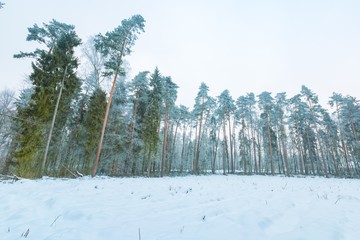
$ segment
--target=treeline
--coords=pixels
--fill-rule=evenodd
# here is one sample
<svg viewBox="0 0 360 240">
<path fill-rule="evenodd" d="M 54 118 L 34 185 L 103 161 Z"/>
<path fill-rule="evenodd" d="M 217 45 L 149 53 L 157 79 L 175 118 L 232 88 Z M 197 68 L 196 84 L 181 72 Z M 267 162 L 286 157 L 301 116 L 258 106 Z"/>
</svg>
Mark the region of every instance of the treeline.
<svg viewBox="0 0 360 240">
<path fill-rule="evenodd" d="M 176 105 L 178 87 L 169 76 L 162 76 L 158 68 L 138 73 L 132 80 L 126 79 L 126 71 L 123 66 L 123 56 L 129 54 L 137 37 L 144 29 L 144 19 L 138 15 L 123 21 L 121 25 L 105 35 L 100 34 L 91 39 L 83 50 L 86 73 L 82 78 L 78 73 L 79 61 L 74 54 L 74 49 L 82 43 L 72 26 L 54 20 L 40 27 L 36 24 L 30 28 L 27 40 L 40 42 L 44 47 L 29 53 L 19 53 L 15 57 L 34 57 L 30 79 L 31 87 L 23 90 L 14 103 L 12 91 L 2 91 L 0 95 L 0 168 L 4 174 L 16 174 L 23 177 L 62 176 L 100 174 L 112 176 L 160 176 L 178 174 L 228 173 L 257 174 L 312 175 L 346 177 L 358 177 L 360 169 L 360 105 L 356 98 L 335 93 L 330 98 L 327 108 L 321 106 L 315 93 L 303 85 L 299 94 L 289 98 L 283 93 L 273 94 L 265 91 L 258 95 L 249 93 L 234 100 L 227 89 L 215 98 L 208 95 L 209 89 L 205 82 L 200 85 L 192 110 L 182 105 Z M 112 79 L 113 87 L 109 94 L 104 90 L 103 82 Z"/>
</svg>

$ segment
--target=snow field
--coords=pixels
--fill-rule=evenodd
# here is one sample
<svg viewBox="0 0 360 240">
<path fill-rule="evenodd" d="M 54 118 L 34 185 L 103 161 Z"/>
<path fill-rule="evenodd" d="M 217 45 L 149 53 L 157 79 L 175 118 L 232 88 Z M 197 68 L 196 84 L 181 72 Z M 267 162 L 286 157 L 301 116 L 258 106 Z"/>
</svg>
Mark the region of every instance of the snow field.
<svg viewBox="0 0 360 240">
<path fill-rule="evenodd" d="M 360 181 L 353 179 L 296 178 L 257 176 L 218 176 L 195 176 L 164 178 L 99 178 L 22 180 L 14 183 L 7 181 L 0 182 L 0 239 L 67 239 L 139 239 L 139 231 L 142 240 L 158 239 L 294 239 L 360 239 Z"/>
</svg>

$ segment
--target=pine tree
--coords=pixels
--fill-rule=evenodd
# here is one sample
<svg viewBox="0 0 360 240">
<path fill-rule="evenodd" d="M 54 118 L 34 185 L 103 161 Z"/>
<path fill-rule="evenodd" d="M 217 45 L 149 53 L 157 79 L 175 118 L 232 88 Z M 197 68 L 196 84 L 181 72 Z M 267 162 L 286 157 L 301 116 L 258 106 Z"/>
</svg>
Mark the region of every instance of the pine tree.
<svg viewBox="0 0 360 240">
<path fill-rule="evenodd" d="M 258 97 L 259 97 L 259 106 L 260 110 L 262 110 L 261 116 L 264 121 L 263 125 L 262 123 L 263 133 L 264 139 L 266 139 L 268 146 L 269 154 L 271 169 L 271 174 L 273 175 L 275 174 L 274 163 L 274 158 L 273 154 L 275 145 L 274 142 L 274 132 L 272 128 L 273 124 L 273 113 L 274 109 L 273 98 L 270 92 L 263 91 Z"/>
<path fill-rule="evenodd" d="M 164 128 L 163 147 L 162 154 L 161 169 L 160 176 L 163 177 L 164 173 L 165 163 L 167 156 L 167 137 L 168 133 L 169 117 L 171 111 L 174 106 L 177 96 L 177 90 L 178 86 L 172 81 L 171 77 L 165 77 L 163 80 L 163 89 L 162 93 L 163 99 L 165 106 L 165 111 Z"/>
<path fill-rule="evenodd" d="M 360 130 L 360 106 L 359 101 L 355 98 L 350 96 L 346 96 L 341 99 L 340 112 L 340 117 L 343 127 L 344 138 L 348 149 L 349 155 L 351 159 L 352 165 L 349 162 L 350 168 L 354 168 L 357 174 L 359 174 L 360 149 L 359 139 Z"/>
<path fill-rule="evenodd" d="M 187 164 L 187 153 L 186 155 L 187 149 L 187 140 L 186 135 L 188 128 L 190 122 L 191 114 L 188 108 L 183 105 L 180 105 L 179 110 L 179 120 L 182 125 L 182 131 L 183 129 L 182 138 L 182 145 L 180 159 L 180 173 L 182 173 L 184 169 L 184 165 L 185 167 Z"/>
<path fill-rule="evenodd" d="M 199 166 L 200 146 L 202 133 L 202 129 L 204 120 L 204 115 L 206 110 L 207 110 L 209 98 L 208 93 L 209 89 L 207 85 L 205 83 L 201 83 L 200 88 L 199 86 L 199 91 L 195 100 L 194 110 L 194 114 L 198 119 L 198 134 L 196 130 L 196 134 L 195 156 L 193 170 L 195 174 L 199 174 Z"/>
<path fill-rule="evenodd" d="M 236 120 L 240 123 L 241 129 L 241 133 L 239 133 L 240 147 L 241 160 L 243 163 L 243 168 L 244 174 L 247 174 L 247 166 L 248 164 L 246 160 L 246 148 L 245 133 L 246 123 L 245 118 L 249 115 L 246 96 L 239 96 L 236 102 L 237 107 L 236 116 Z"/>
<path fill-rule="evenodd" d="M 309 174 L 308 160 L 307 158 L 306 149 L 309 149 L 307 142 L 307 138 L 305 137 L 306 133 L 306 119 L 305 121 L 307 105 L 301 100 L 301 96 L 302 95 L 298 94 L 290 99 L 290 103 L 289 126 L 290 132 L 292 139 L 294 145 L 296 146 L 298 154 L 298 163 L 301 174 Z"/>
<path fill-rule="evenodd" d="M 127 112 L 129 112 L 128 109 L 127 89 L 124 76 L 117 83 L 114 91 L 113 100 L 110 108 L 108 121 L 104 139 L 103 152 L 103 156 L 99 165 L 105 174 L 107 173 L 111 173 L 111 175 L 130 174 L 132 166 L 132 162 L 126 162 L 126 157 L 128 154 L 128 150 L 126 144 L 128 137 L 129 132 L 128 131 L 127 125 L 129 121 Z"/>
<path fill-rule="evenodd" d="M 335 111 L 334 113 L 336 116 L 336 120 L 339 131 L 339 136 L 341 144 L 341 148 L 343 156 L 343 161 L 345 161 L 346 171 L 347 171 L 347 175 L 351 176 L 349 161 L 348 152 L 348 148 L 345 143 L 345 139 L 344 134 L 345 136 L 344 130 L 345 126 L 342 122 L 343 120 L 340 116 L 340 109 L 342 105 L 344 99 L 342 95 L 337 93 L 333 93 L 333 95 L 329 98 L 331 99 L 329 103 L 331 107 L 335 107 Z"/>
<path fill-rule="evenodd" d="M 285 162 L 285 164 L 286 176 L 290 176 L 290 169 L 289 165 L 287 148 L 286 141 L 287 138 L 286 133 L 284 120 L 285 114 L 284 115 L 285 109 L 288 103 L 286 98 L 286 94 L 287 93 L 284 92 L 276 94 L 275 99 L 276 100 L 275 109 L 277 122 L 279 126 L 279 131 L 278 136 L 280 137 L 281 141 L 282 152 L 282 156 Z"/>
<path fill-rule="evenodd" d="M 232 115 L 236 109 L 236 107 L 232 98 L 228 90 L 224 90 L 220 95 L 218 98 L 219 109 L 219 113 L 220 113 L 223 119 L 222 120 L 223 124 L 224 144 L 226 154 L 227 158 L 226 156 L 227 161 L 229 161 L 228 154 L 229 156 L 228 151 L 229 151 L 227 141 L 225 125 L 228 123 L 229 136 L 230 154 L 230 163 L 227 164 L 229 172 L 231 167 L 231 172 L 234 173 L 235 171 L 235 167 L 233 155 L 232 137 L 231 130 L 231 120 L 230 120 Z"/>
<path fill-rule="evenodd" d="M 318 126 L 319 124 L 320 119 L 319 118 L 320 106 L 318 103 L 318 98 L 316 94 L 311 91 L 311 90 L 304 86 L 302 86 L 301 93 L 306 99 L 307 102 L 309 106 L 309 122 L 314 126 L 316 139 L 320 152 L 320 161 L 322 166 L 322 170 L 326 177 L 328 177 L 327 164 L 324 154 L 321 141 L 320 139 Z"/>
</svg>

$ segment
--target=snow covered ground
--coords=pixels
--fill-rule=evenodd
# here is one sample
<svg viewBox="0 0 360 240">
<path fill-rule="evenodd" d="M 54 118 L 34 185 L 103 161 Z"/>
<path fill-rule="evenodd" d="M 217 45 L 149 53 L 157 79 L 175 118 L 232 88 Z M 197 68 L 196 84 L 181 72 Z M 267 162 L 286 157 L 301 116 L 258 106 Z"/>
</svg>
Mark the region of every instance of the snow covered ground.
<svg viewBox="0 0 360 240">
<path fill-rule="evenodd" d="M 0 182 L 0 239 L 31 239 L 35 240 L 48 239 L 87 239 L 116 239 L 120 240 L 181 239 L 296 239 L 360 239 L 360 181 L 347 179 L 301 178 L 270 177 L 262 176 L 235 176 L 196 176 L 165 178 L 87 178 L 68 180 L 61 179 L 23 180 L 12 183 L 8 181 Z"/>
</svg>

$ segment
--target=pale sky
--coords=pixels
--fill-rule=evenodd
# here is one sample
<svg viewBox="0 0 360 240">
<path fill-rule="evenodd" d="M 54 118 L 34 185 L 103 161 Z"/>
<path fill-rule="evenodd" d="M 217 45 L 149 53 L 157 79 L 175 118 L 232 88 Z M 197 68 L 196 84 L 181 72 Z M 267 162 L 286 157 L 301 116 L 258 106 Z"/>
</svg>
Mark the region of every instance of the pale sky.
<svg viewBox="0 0 360 240">
<path fill-rule="evenodd" d="M 132 55 L 126 58 L 132 70 L 131 77 L 144 70 L 152 72 L 157 65 L 163 75 L 172 77 L 173 81 L 179 85 L 177 103 L 192 107 L 201 82 L 205 82 L 210 87 L 210 96 L 217 97 L 223 90 L 228 89 L 234 99 L 249 92 L 253 92 L 257 95 L 264 91 L 275 93 L 286 91 L 289 98 L 300 92 L 301 85 L 305 85 L 319 95 L 321 103 L 327 102 L 333 91 L 360 98 L 360 0 L 265 0 L 261 1 L 249 0 L 122 0 L 2 0 L 6 5 L 0 11 L 0 90 L 7 88 L 18 91 L 23 88 L 25 76 L 31 73 L 30 60 L 13 59 L 13 54 L 22 51 L 31 51 L 40 46 L 26 41 L 27 29 L 35 23 L 41 25 L 54 19 L 69 24 L 75 25 L 75 30 L 84 42 L 92 35 L 113 30 L 121 21 L 135 14 L 141 14 L 146 20 L 145 33 L 141 34 L 134 47 Z"/>
</svg>

